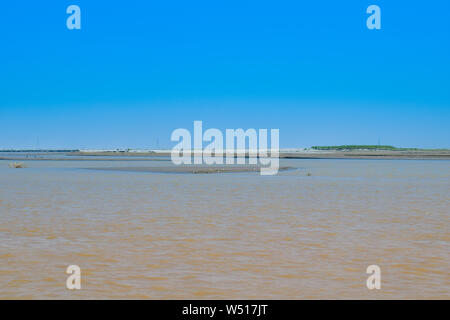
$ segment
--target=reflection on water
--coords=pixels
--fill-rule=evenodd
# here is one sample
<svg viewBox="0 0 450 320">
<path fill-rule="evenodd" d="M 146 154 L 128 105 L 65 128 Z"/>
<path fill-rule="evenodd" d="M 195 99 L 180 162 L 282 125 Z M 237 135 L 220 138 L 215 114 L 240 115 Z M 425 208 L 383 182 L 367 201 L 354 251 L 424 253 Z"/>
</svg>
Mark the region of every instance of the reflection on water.
<svg viewBox="0 0 450 320">
<path fill-rule="evenodd" d="M 450 161 L 366 160 L 283 160 L 280 164 L 299 168 L 273 177 L 249 173 L 205 174 L 175 174 L 86 170 L 95 167 L 167 166 L 171 163 L 160 161 L 28 161 L 26 169 L 9 169 L 5 160 L 0 162 L 0 298 L 206 298 L 289 298 L 450 298 L 449 256 L 450 228 L 449 213 Z M 82 271 L 82 291 L 69 291 L 65 287 L 67 265 L 78 264 Z M 372 264 L 380 265 L 382 274 L 382 289 L 369 291 L 366 287 L 366 267 Z"/>
</svg>

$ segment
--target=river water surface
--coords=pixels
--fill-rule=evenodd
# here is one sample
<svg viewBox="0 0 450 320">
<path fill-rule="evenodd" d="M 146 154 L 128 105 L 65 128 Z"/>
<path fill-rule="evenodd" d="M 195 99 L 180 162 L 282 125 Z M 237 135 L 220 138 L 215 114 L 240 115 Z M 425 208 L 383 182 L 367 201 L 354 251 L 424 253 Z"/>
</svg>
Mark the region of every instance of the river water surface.
<svg viewBox="0 0 450 320">
<path fill-rule="evenodd" d="M 25 161 L 26 169 L 7 168 L 10 161 L 0 161 L 0 298 L 61 299 L 121 298 L 126 299 L 337 299 L 450 298 L 450 197 L 450 160 L 282 160 L 280 164 L 297 168 L 272 176 L 261 176 L 256 173 L 182 174 L 92 170 L 92 168 L 146 166 L 170 166 L 169 161 L 56 161 L 50 159 L 46 161 Z M 66 267 L 74 264 L 80 266 L 82 274 L 82 290 L 66 290 Z M 366 268 L 373 263 L 381 267 L 381 290 L 368 290 L 366 286 Z"/>
</svg>

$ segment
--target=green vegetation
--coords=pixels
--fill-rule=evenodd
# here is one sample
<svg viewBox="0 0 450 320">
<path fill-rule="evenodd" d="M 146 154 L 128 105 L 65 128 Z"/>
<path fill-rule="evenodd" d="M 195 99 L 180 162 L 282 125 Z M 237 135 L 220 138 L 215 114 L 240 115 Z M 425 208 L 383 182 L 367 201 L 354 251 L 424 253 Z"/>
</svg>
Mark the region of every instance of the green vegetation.
<svg viewBox="0 0 450 320">
<path fill-rule="evenodd" d="M 393 146 L 387 145 L 342 145 L 340 146 L 315 146 L 311 147 L 312 149 L 317 150 L 336 150 L 340 151 L 359 150 L 384 150 L 397 151 L 401 151 L 420 150 L 416 148 L 398 148 Z"/>
</svg>

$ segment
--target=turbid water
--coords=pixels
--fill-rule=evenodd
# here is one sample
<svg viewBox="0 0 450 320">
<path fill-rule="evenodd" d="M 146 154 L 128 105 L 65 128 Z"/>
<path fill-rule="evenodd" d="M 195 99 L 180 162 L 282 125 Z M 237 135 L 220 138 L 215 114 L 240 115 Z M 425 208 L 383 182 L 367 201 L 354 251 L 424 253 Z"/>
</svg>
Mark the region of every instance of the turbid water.
<svg viewBox="0 0 450 320">
<path fill-rule="evenodd" d="M 273 299 L 305 299 L 328 298 L 385 299 L 450 298 L 450 198 L 450 160 L 282 160 L 280 165 L 297 168 L 272 176 L 261 176 L 257 173 L 175 174 L 92 169 L 110 167 L 154 167 L 171 165 L 168 161 L 25 161 L 26 169 L 8 169 L 8 161 L 0 161 L 0 298 L 69 299 L 103 298 L 182 299 L 248 298 Z M 80 266 L 82 274 L 82 290 L 66 290 L 66 267 L 73 264 Z M 381 267 L 381 290 L 368 290 L 366 286 L 366 267 L 374 264 Z"/>
</svg>

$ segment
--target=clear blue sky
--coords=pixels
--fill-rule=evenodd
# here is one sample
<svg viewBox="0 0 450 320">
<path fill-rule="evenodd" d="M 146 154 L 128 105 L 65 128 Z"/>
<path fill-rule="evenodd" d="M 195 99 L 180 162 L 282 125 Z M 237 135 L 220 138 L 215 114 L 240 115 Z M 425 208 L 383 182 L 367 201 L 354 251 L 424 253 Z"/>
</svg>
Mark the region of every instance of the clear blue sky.
<svg viewBox="0 0 450 320">
<path fill-rule="evenodd" d="M 0 8 L 0 148 L 148 148 L 173 146 L 169 134 L 179 127 L 192 128 L 193 120 L 203 120 L 204 128 L 279 128 L 281 147 L 307 147 L 313 145 L 348 144 L 386 144 L 408 147 L 450 148 L 450 0 L 404 1 L 359 0 L 355 1 L 242 0 L 138 1 L 61 0 L 55 1 L 3 2 Z M 382 12 L 382 30 L 371 31 L 366 28 L 366 8 L 371 4 L 380 5 Z M 82 31 L 66 29 L 66 7 L 72 4 L 80 5 L 82 12 Z"/>
</svg>

